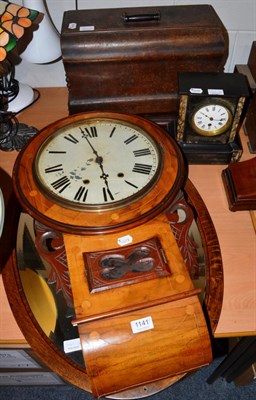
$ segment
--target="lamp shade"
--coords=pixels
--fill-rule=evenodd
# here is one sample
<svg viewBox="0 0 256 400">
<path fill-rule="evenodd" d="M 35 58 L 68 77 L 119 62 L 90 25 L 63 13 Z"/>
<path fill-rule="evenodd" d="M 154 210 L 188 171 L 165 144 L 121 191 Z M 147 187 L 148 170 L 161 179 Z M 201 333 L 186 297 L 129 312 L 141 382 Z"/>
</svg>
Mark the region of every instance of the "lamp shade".
<svg viewBox="0 0 256 400">
<path fill-rule="evenodd" d="M 30 10 L 19 5 L 4 1 L 0 0 L 0 62 L 4 61 L 7 56 L 7 52 L 11 51 L 15 47 L 18 40 L 23 37 L 26 29 L 31 27 L 33 22 L 36 18 L 38 16 L 38 12 L 34 10 Z"/>
<path fill-rule="evenodd" d="M 29 44 L 25 50 L 21 55 L 21 58 L 29 62 L 37 64 L 43 64 L 52 62 L 57 60 L 61 55 L 60 38 L 59 34 L 53 25 L 49 16 L 46 4 L 44 0 L 23 0 L 23 7 L 30 7 L 44 14 L 44 17 L 40 24 L 39 23 L 38 29 L 33 32 L 33 40 Z"/>
</svg>

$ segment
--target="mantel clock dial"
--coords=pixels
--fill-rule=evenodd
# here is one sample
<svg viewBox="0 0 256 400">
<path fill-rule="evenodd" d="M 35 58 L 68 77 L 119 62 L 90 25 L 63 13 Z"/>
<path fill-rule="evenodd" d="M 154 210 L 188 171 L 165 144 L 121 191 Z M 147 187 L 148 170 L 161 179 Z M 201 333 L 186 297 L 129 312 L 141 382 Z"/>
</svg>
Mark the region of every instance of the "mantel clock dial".
<svg viewBox="0 0 256 400">
<path fill-rule="evenodd" d="M 229 107 L 218 99 L 212 99 L 211 101 L 203 103 L 203 102 L 192 112 L 190 121 L 192 129 L 199 135 L 204 136 L 215 136 L 219 135 L 223 133 L 229 129 L 232 121 L 232 112 Z"/>
<path fill-rule="evenodd" d="M 41 131 L 20 154 L 14 169 L 14 184 L 15 190 L 23 206 L 36 219 L 66 231 L 77 229 L 82 231 L 108 229 L 130 223 L 138 224 L 141 220 L 161 211 L 175 197 L 184 179 L 183 161 L 178 147 L 165 133 L 160 127 L 142 118 L 116 113 L 103 113 L 93 112 L 68 117 L 53 124 Z"/>
</svg>

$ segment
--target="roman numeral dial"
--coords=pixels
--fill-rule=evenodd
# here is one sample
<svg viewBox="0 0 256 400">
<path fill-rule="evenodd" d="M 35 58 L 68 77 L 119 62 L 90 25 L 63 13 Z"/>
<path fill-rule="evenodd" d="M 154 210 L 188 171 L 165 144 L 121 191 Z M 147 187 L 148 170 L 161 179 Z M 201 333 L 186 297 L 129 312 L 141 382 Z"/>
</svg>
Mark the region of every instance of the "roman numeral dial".
<svg viewBox="0 0 256 400">
<path fill-rule="evenodd" d="M 36 157 L 35 164 L 38 182 L 57 203 L 64 204 L 68 207 L 100 208 L 109 207 L 117 207 L 126 200 L 132 202 L 157 181 L 161 167 L 161 151 L 157 142 L 145 130 L 130 123 L 112 118 L 94 118 L 73 123 L 57 131 L 54 135 L 50 136 L 39 150 Z"/>
</svg>

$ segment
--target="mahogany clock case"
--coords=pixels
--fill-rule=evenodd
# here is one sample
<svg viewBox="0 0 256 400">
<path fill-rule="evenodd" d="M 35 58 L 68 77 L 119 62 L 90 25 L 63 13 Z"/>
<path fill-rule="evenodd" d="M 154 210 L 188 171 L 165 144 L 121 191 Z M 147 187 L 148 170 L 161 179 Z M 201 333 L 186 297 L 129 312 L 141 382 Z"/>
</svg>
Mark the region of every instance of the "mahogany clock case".
<svg viewBox="0 0 256 400">
<path fill-rule="evenodd" d="M 230 211 L 252 210 L 256 210 L 256 157 L 252 158 L 252 159 L 240 162 L 236 164 L 230 164 L 227 168 L 222 171 L 222 178 L 228 201 Z"/>
<path fill-rule="evenodd" d="M 147 7 L 66 11 L 64 15 L 61 34 L 62 55 L 69 93 L 68 105 L 70 114 L 91 110 L 111 110 L 119 112 L 147 115 L 152 119 L 165 122 L 177 114 L 178 108 L 178 71 L 223 71 L 228 53 L 228 35 L 225 27 L 212 6 L 208 5 L 189 5 L 181 6 Z"/>
</svg>

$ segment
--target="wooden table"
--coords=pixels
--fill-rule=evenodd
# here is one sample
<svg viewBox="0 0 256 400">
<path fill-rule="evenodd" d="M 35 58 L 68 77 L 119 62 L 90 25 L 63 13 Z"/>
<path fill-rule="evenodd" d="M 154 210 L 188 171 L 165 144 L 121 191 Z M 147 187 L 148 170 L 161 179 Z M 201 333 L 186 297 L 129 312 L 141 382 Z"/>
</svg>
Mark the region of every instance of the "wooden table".
<svg viewBox="0 0 256 400">
<path fill-rule="evenodd" d="M 218 325 L 215 332 L 215 337 L 247 336 L 256 334 L 256 234 L 249 211 L 230 212 L 228 208 L 228 204 L 221 176 L 221 171 L 227 167 L 222 165 L 206 166 L 194 165 L 189 167 L 189 177 L 201 195 L 211 216 L 213 222 L 218 236 L 222 255 L 224 276 L 224 295 L 221 313 Z M 254 157 L 248 151 L 246 135 L 242 132 L 240 133 L 244 151 L 241 161 Z"/>
<path fill-rule="evenodd" d="M 226 167 L 222 165 L 190 165 L 189 170 L 189 178 L 198 190 L 208 209 L 216 229 L 222 254 L 224 274 L 224 298 L 219 322 L 214 337 L 248 336 L 256 334 L 256 236 L 249 211 L 229 212 L 227 201 L 221 176 L 221 171 Z M 28 124 L 40 129 L 52 122 L 68 115 L 67 98 L 67 88 L 44 88 L 40 89 L 41 97 L 36 103 L 18 116 L 19 122 Z M 1 306 L 0 317 L 0 342 L 25 342 L 24 338 L 17 325 L 11 313 L 2 282 L 0 280 L 0 302 Z M 0 170 L 2 168 L 1 185 L 4 189 L 6 200 L 11 189 L 11 181 L 10 177 L 17 152 L 6 152 L 0 151 Z M 244 152 L 241 160 L 251 159 L 253 155 L 248 152 L 246 136 L 241 131 L 241 136 Z"/>
</svg>

